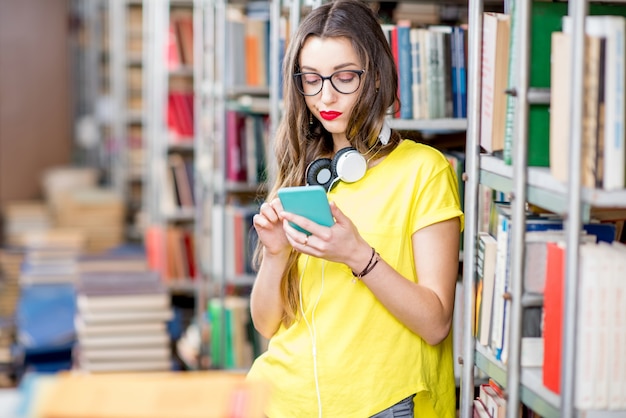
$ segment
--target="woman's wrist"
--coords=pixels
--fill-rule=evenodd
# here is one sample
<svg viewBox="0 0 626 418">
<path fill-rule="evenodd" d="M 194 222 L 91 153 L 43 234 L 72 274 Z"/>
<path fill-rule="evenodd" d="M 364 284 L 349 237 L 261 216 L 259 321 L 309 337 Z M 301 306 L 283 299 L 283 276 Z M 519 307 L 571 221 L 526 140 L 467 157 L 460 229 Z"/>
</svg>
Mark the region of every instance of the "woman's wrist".
<svg viewBox="0 0 626 418">
<path fill-rule="evenodd" d="M 352 269 L 352 273 L 356 280 L 359 280 L 366 275 L 372 271 L 376 265 L 380 260 L 380 255 L 376 251 L 374 247 L 370 247 L 371 250 L 367 264 L 361 270 L 356 270 Z"/>
</svg>

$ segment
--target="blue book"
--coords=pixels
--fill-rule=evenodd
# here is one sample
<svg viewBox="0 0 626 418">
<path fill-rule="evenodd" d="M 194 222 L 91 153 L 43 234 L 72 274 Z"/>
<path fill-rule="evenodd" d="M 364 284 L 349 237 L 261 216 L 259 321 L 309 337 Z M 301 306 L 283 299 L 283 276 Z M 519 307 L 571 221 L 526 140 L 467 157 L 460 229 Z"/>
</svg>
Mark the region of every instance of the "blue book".
<svg viewBox="0 0 626 418">
<path fill-rule="evenodd" d="M 410 34 L 410 22 L 406 21 L 400 21 L 397 25 L 398 51 L 399 92 L 401 105 L 400 114 L 400 119 L 413 119 L 413 101 L 412 86 L 413 82 L 411 49 Z"/>
<path fill-rule="evenodd" d="M 76 298 L 74 284 L 37 284 L 28 286 L 22 286 L 16 313 L 17 336 L 18 344 L 27 349 L 54 349 L 58 347 L 65 347 L 69 344 L 73 344 L 76 338 L 74 319 L 76 311 Z"/>
<path fill-rule="evenodd" d="M 452 30 L 452 84 L 453 106 L 453 117 L 458 118 L 467 118 L 467 86 L 465 46 L 465 30 L 459 26 L 454 26 Z"/>
</svg>

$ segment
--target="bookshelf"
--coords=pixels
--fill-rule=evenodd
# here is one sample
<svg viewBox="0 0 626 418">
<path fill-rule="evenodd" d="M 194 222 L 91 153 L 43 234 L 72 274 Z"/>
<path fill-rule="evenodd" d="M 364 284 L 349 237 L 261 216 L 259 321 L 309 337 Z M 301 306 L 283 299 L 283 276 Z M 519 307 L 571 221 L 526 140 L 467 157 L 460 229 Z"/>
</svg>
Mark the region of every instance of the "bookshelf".
<svg viewBox="0 0 626 418">
<path fill-rule="evenodd" d="M 552 104 L 549 90 L 531 88 L 531 63 L 534 56 L 530 52 L 533 9 L 533 1 L 515 2 L 513 9 L 507 11 L 516 23 L 511 28 L 511 36 L 516 36 L 517 48 L 511 49 L 515 62 L 512 84 L 516 93 L 511 96 L 515 104 L 513 131 L 512 165 L 508 165 L 500 158 L 479 152 L 481 78 L 481 50 L 484 3 L 480 0 L 469 0 L 468 7 L 470 33 L 468 85 L 468 122 L 466 153 L 465 209 L 466 213 L 463 278 L 464 286 L 464 329 L 473 329 L 477 302 L 473 293 L 477 252 L 476 239 L 478 232 L 479 202 L 479 186 L 485 186 L 509 196 L 511 200 L 512 218 L 510 249 L 511 258 L 507 267 L 510 271 L 510 306 L 507 322 L 510 332 L 508 339 L 508 361 L 505 365 L 488 349 L 477 342 L 471 333 L 465 333 L 463 345 L 460 417 L 472 417 L 474 367 L 478 368 L 505 389 L 507 400 L 506 417 L 518 417 L 521 404 L 543 417 L 609 417 L 624 416 L 624 409 L 593 408 L 578 408 L 577 386 L 580 379 L 577 362 L 579 353 L 579 287 L 584 281 L 581 258 L 582 227 L 603 210 L 624 210 L 626 206 L 626 189 L 608 190 L 582 187 L 580 170 L 583 134 L 583 104 L 586 98 L 583 87 L 585 51 L 584 21 L 589 12 L 586 1 L 571 1 L 565 6 L 572 22 L 571 66 L 571 96 L 568 120 L 572 144 L 566 152 L 569 163 L 567 182 L 557 181 L 549 167 L 532 166 L 529 156 L 530 139 L 529 122 L 532 105 Z M 522 310 L 530 304 L 543 305 L 543 298 L 532 301 L 523 284 L 525 278 L 526 230 L 528 203 L 565 217 L 564 228 L 564 280 L 562 321 L 561 382 L 560 394 L 546 388 L 543 367 L 525 367 L 521 366 L 522 346 Z"/>
<path fill-rule="evenodd" d="M 197 164 L 202 167 L 196 191 L 198 195 L 197 232 L 203 293 L 196 303 L 200 310 L 208 314 L 201 319 L 204 327 L 209 319 L 209 304 L 220 325 L 215 327 L 212 345 L 204 343 L 203 353 L 209 356 L 212 368 L 232 368 L 226 357 L 225 310 L 231 291 L 245 295 L 255 278 L 248 266 L 252 225 L 251 218 L 264 192 L 264 180 L 268 174 L 265 155 L 279 110 L 277 95 L 270 92 L 278 92 L 278 64 L 279 49 L 277 20 L 280 15 L 281 2 L 233 2 L 221 0 L 216 2 L 203 2 L 201 46 L 203 57 L 197 68 L 198 74 L 199 137 L 197 145 Z M 262 60 L 251 58 L 243 37 L 253 37 L 265 52 L 257 51 Z M 263 76 L 260 80 L 250 76 L 255 67 Z M 221 305 L 221 313 L 216 313 Z"/>
<path fill-rule="evenodd" d="M 194 224 L 196 216 L 195 193 L 195 139 L 196 131 L 194 113 L 194 67 L 193 22 L 195 9 L 192 1 L 165 1 L 143 2 L 143 96 L 144 110 L 142 119 L 145 157 L 144 186 L 144 200 L 147 214 L 145 237 L 146 248 L 152 261 L 152 267 L 159 269 L 172 289 L 185 289 L 190 287 L 195 275 L 195 239 Z"/>
<path fill-rule="evenodd" d="M 140 241 L 142 237 L 142 219 L 145 215 L 144 182 L 146 167 L 146 147 L 144 143 L 144 112 L 143 89 L 144 65 L 143 20 L 143 8 L 141 0 L 111 0 L 108 2 L 109 40 L 112 50 L 109 66 L 111 107 L 110 146 L 115 152 L 112 184 L 123 197 L 126 204 L 126 238 L 130 241 Z"/>
</svg>

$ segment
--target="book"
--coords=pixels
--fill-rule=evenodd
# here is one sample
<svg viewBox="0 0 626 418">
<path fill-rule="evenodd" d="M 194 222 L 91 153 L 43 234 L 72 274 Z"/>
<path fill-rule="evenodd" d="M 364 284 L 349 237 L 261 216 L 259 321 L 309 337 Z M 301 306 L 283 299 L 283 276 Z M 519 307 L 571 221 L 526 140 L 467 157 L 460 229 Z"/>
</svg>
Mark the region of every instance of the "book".
<svg viewBox="0 0 626 418">
<path fill-rule="evenodd" d="M 65 347 L 73 345 L 76 339 L 76 333 L 74 325 L 74 318 L 76 310 L 75 289 L 73 284 L 35 284 L 37 285 L 22 286 L 16 311 L 16 336 L 17 344 L 26 349 L 41 351 L 54 350 L 59 347 Z"/>
<path fill-rule="evenodd" d="M 411 52 L 411 64 L 412 82 L 411 87 L 412 99 L 412 119 L 422 119 L 422 107 L 424 105 L 422 96 L 424 93 L 422 78 L 422 71 L 421 64 L 424 45 L 420 41 L 420 28 L 411 28 L 409 33 Z"/>
<path fill-rule="evenodd" d="M 606 354 L 602 349 L 606 344 L 606 326 L 601 319 L 600 313 L 606 303 L 606 285 L 604 279 L 602 250 L 595 244 L 580 246 L 579 283 L 576 319 L 577 326 L 576 333 L 575 388 L 574 402 L 576 407 L 582 409 L 603 409 L 607 407 L 604 401 L 596 398 L 597 394 L 607 394 L 608 390 L 605 366 Z"/>
<path fill-rule="evenodd" d="M 626 360 L 623 354 L 623 348 L 626 344 L 626 283 L 623 279 L 623 272 L 626 271 L 626 244 L 619 242 L 613 242 L 610 247 L 613 253 L 612 256 L 611 282 L 610 303 L 611 309 L 608 313 L 609 317 L 612 322 L 612 331 L 609 332 L 610 339 L 609 343 L 608 364 L 609 375 L 608 376 L 608 410 L 622 410 L 626 409 Z"/>
<path fill-rule="evenodd" d="M 399 85 L 399 95 L 401 106 L 399 115 L 400 119 L 413 119 L 413 94 L 412 92 L 413 78 L 411 67 L 412 60 L 411 55 L 411 43 L 410 38 L 411 22 L 407 20 L 399 20 L 396 24 L 396 34 L 398 41 L 398 66 L 397 66 Z"/>
<path fill-rule="evenodd" d="M 245 43 L 244 47 L 246 70 L 246 83 L 250 86 L 269 86 L 268 64 L 269 48 L 269 18 L 248 15 L 245 21 Z"/>
<path fill-rule="evenodd" d="M 156 332 L 154 333 L 144 333 L 120 335 L 85 336 L 81 336 L 80 341 L 80 347 L 83 352 L 88 352 L 93 349 L 100 349 L 104 350 L 109 349 L 114 350 L 127 347 L 152 347 L 157 346 L 166 347 L 170 344 L 170 339 L 167 332 Z M 169 353 L 164 357 L 169 358 Z"/>
<path fill-rule="evenodd" d="M 452 84 L 453 106 L 453 117 L 458 118 L 467 118 L 467 59 L 465 50 L 466 42 L 466 28 L 462 26 L 453 26 L 452 33 L 452 59 L 451 63 L 452 69 Z"/>
<path fill-rule="evenodd" d="M 560 394 L 561 382 L 562 338 L 564 300 L 565 256 L 565 248 L 563 243 L 547 243 L 547 253 L 544 295 L 544 329 L 543 370 L 542 377 L 544 386 L 556 394 Z"/>
<path fill-rule="evenodd" d="M 185 157 L 178 153 L 172 153 L 168 155 L 168 163 L 173 174 L 173 179 L 181 207 L 189 207 L 193 208 L 195 204 L 194 199 L 193 186 L 192 179 L 188 177 L 187 163 Z"/>
<path fill-rule="evenodd" d="M 82 295 L 91 296 L 108 296 L 127 295 L 150 294 L 161 294 L 166 292 L 165 287 L 161 280 L 160 274 L 155 271 L 150 270 L 146 271 L 93 272 L 82 273 L 76 286 L 77 293 Z"/>
<path fill-rule="evenodd" d="M 571 45 L 570 35 L 560 32 L 554 32 L 551 36 L 552 63 L 551 70 L 551 88 L 552 93 L 550 97 L 550 127 L 549 136 L 550 144 L 549 165 L 552 176 L 561 182 L 565 183 L 569 177 L 569 145 L 570 138 L 569 131 L 570 111 Z"/>
<path fill-rule="evenodd" d="M 430 44 L 431 57 L 431 66 L 432 72 L 429 70 L 429 79 L 432 84 L 429 93 L 428 101 L 431 106 L 431 118 L 451 118 L 453 114 L 452 83 L 451 54 L 452 25 L 432 25 L 428 27 Z M 429 95 L 432 90 L 433 95 Z"/>
<path fill-rule="evenodd" d="M 491 321 L 494 293 L 495 273 L 497 254 L 497 240 L 487 232 L 479 232 L 478 237 L 479 241 L 478 246 L 478 255 L 477 268 L 478 284 L 476 292 L 477 324 L 476 326 L 478 342 L 485 347 L 489 345 L 489 338 L 491 330 Z"/>
<path fill-rule="evenodd" d="M 508 70 L 509 54 L 510 22 L 510 16 L 503 13 L 488 12 L 483 14 L 483 25 L 481 71 L 481 92 L 480 145 L 487 152 L 491 154 L 504 150 L 504 135 L 506 103 L 507 97 L 505 93 Z"/>
<path fill-rule="evenodd" d="M 429 97 L 429 80 L 431 76 L 430 73 L 430 41 L 431 43 L 430 31 L 426 28 L 417 28 L 418 33 L 417 35 L 420 48 L 420 78 L 421 82 L 420 87 L 420 119 L 431 119 Z"/>
<path fill-rule="evenodd" d="M 150 294 L 112 295 L 96 296 L 94 295 L 88 296 L 84 294 L 78 294 L 76 302 L 78 309 L 82 312 L 98 312 L 114 310 L 126 310 L 130 311 L 141 310 L 151 310 L 168 309 L 171 303 L 169 295 L 165 292 Z"/>
<path fill-rule="evenodd" d="M 132 335 L 149 334 L 166 332 L 166 323 L 162 321 L 144 322 L 134 322 L 119 324 L 86 324 L 84 320 L 79 316 L 77 316 L 74 321 L 76 332 L 79 338 L 86 337 L 97 337 L 111 335 L 115 335 L 119 336 L 126 335 Z"/>
<path fill-rule="evenodd" d="M 246 154 L 245 149 L 245 135 L 246 131 L 245 122 L 245 116 L 241 113 L 234 110 L 226 110 L 226 126 L 227 130 L 226 141 L 226 180 L 234 182 L 242 182 L 247 180 Z"/>
<path fill-rule="evenodd" d="M 225 57 L 226 61 L 226 66 L 229 70 L 223 75 L 224 85 L 229 88 L 246 85 L 246 54 L 241 53 L 245 48 L 245 17 L 241 11 L 229 4 L 227 8 L 226 27 L 225 26 L 226 34 L 225 38 L 226 42 Z"/>
<path fill-rule="evenodd" d="M 181 63 L 187 66 L 193 66 L 194 62 L 193 39 L 193 17 L 191 13 L 187 11 L 176 11 L 171 17 L 174 27 L 179 54 L 181 59 Z"/>
</svg>

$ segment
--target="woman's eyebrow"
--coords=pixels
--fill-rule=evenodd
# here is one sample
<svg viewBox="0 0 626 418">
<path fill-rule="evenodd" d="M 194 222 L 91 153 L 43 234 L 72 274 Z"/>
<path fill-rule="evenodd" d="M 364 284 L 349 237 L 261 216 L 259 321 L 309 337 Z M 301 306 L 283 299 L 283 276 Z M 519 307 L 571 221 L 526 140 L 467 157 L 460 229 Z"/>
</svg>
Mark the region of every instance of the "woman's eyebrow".
<svg viewBox="0 0 626 418">
<path fill-rule="evenodd" d="M 333 67 L 333 71 L 341 70 L 341 69 L 352 66 L 360 67 L 355 63 L 343 63 Z M 319 72 L 316 68 L 308 66 L 300 66 L 300 71 L 303 72 L 309 71 L 312 72 Z"/>
</svg>

